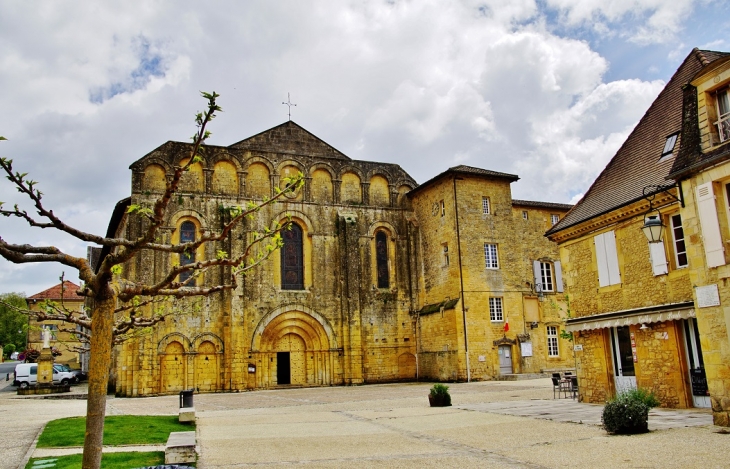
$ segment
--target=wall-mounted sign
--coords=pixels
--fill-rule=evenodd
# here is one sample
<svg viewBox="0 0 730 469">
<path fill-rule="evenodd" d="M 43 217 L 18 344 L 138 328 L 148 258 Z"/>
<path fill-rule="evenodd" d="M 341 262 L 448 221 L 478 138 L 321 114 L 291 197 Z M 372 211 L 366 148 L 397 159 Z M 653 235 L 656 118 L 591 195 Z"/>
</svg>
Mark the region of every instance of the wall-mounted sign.
<svg viewBox="0 0 730 469">
<path fill-rule="evenodd" d="M 483 355 L 479 355 L 478 357 L 478 361 L 480 362 L 484 362 L 486 361 L 486 357 Z"/>
<path fill-rule="evenodd" d="M 583 351 L 583 345 L 581 344 L 578 344 L 574 345 L 574 351 Z"/>
<path fill-rule="evenodd" d="M 533 355 L 532 346 L 531 342 L 522 342 L 521 345 L 521 353 L 522 357 L 532 357 Z"/>
<path fill-rule="evenodd" d="M 248 373 L 255 373 L 256 371 L 256 365 L 254 364 L 248 364 Z"/>
<path fill-rule="evenodd" d="M 719 306 L 720 304 L 719 294 L 717 284 L 713 284 L 705 286 L 699 287 L 695 287 L 695 289 L 697 300 L 697 304 L 700 308 L 704 307 Z"/>
</svg>

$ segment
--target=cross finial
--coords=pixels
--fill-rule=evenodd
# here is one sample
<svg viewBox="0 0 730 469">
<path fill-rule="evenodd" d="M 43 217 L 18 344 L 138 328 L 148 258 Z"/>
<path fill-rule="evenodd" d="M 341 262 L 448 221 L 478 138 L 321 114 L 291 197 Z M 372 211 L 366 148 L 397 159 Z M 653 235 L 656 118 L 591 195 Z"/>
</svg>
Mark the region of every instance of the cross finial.
<svg viewBox="0 0 730 469">
<path fill-rule="evenodd" d="M 295 104 L 291 103 L 290 97 L 290 93 L 287 93 L 287 102 L 282 102 L 282 104 L 287 105 L 289 109 L 288 113 L 289 121 L 291 121 L 291 107 L 293 106 L 297 106 L 297 104 Z"/>
</svg>

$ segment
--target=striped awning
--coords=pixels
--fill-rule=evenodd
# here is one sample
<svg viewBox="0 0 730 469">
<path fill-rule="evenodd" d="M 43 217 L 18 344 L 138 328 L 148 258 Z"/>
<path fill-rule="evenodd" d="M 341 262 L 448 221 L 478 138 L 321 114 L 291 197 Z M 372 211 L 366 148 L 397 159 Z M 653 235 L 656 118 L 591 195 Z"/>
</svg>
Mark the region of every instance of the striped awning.
<svg viewBox="0 0 730 469">
<path fill-rule="evenodd" d="M 696 317 L 696 315 L 693 302 L 685 302 L 658 306 L 605 313 L 577 318 L 572 318 L 567 320 L 565 330 L 572 331 L 592 330 L 606 328 L 671 321 L 692 318 Z"/>
</svg>

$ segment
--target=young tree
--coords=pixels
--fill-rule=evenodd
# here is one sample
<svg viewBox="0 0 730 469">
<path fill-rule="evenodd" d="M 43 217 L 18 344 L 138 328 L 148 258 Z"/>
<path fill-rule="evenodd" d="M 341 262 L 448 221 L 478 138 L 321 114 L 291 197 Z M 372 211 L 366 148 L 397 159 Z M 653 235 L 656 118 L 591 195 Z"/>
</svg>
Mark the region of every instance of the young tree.
<svg viewBox="0 0 730 469">
<path fill-rule="evenodd" d="M 0 294 L 0 342 L 4 347 L 4 353 L 9 354 L 17 350 L 22 350 L 26 347 L 27 329 L 28 320 L 26 316 L 17 310 L 20 309 L 26 309 L 25 295 L 17 293 Z"/>
<path fill-rule="evenodd" d="M 243 207 L 238 206 L 226 207 L 227 213 L 219 230 L 209 232 L 192 242 L 173 244 L 160 241 L 159 231 L 167 220 L 169 203 L 177 193 L 182 176 L 192 165 L 201 161 L 205 154 L 205 143 L 211 133 L 205 128 L 221 109 L 215 101 L 220 95 L 214 93 L 201 93 L 207 101 L 207 109 L 197 114 L 195 119 L 198 129 L 192 139 L 190 155 L 185 164 L 177 166 L 162 195 L 151 206 L 129 205 L 127 215 L 141 217 L 143 224 L 142 234 L 135 239 L 106 237 L 84 232 L 67 224 L 45 205 L 42 192 L 37 189 L 37 182 L 27 179 L 27 174 L 14 171 L 12 159 L 0 158 L 0 166 L 16 189 L 30 199 L 37 214 L 30 214 L 16 205 L 9 210 L 0 205 L 0 215 L 22 219 L 32 227 L 56 230 L 88 244 L 104 247 L 108 253 L 94 270 L 87 259 L 70 255 L 53 246 L 37 246 L 26 244 L 13 244 L 0 235 L 0 255 L 14 263 L 58 263 L 76 269 L 83 284 L 78 294 L 90 298 L 90 353 L 87 416 L 82 468 L 89 469 L 100 467 L 107 388 L 116 322 L 120 308 L 127 311 L 121 313 L 128 324 L 133 323 L 139 305 L 152 302 L 159 297 L 183 298 L 206 295 L 237 288 L 237 277 L 256 267 L 282 245 L 281 231 L 288 226 L 288 222 L 278 224 L 261 232 L 255 232 L 241 253 L 233 257 L 222 249 L 223 242 L 230 236 L 234 227 L 248 219 L 254 219 L 261 208 L 273 203 L 285 194 L 295 192 L 304 184 L 302 175 L 283 179 L 284 187 L 277 190 L 276 196 L 258 204 L 250 203 Z M 147 250 L 172 256 L 183 256 L 204 245 L 213 245 L 217 256 L 188 263 L 171 263 L 172 267 L 161 279 L 149 284 L 131 281 L 122 277 L 122 265 Z M 218 266 L 230 267 L 230 274 L 216 285 L 199 285 L 194 279 L 206 270 Z"/>
</svg>

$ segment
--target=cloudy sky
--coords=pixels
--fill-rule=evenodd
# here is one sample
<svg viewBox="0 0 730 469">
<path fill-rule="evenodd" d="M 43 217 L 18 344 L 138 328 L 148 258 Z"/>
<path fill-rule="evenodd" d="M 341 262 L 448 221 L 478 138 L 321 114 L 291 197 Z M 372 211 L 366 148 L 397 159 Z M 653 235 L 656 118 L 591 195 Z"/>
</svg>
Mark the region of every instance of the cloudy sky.
<svg viewBox="0 0 730 469">
<path fill-rule="evenodd" d="M 218 91 L 224 112 L 214 122 L 211 144 L 228 145 L 287 120 L 286 94 L 291 92 L 293 120 L 352 158 L 398 163 L 420 183 L 453 165 L 463 164 L 518 174 L 522 179 L 513 185 L 514 198 L 563 202 L 578 201 L 692 47 L 730 51 L 730 0 L 491 0 L 227 1 L 144 1 L 105 2 L 29 1 L 0 3 L 0 134 L 10 140 L 0 143 L 0 156 L 13 158 L 17 170 L 29 173 L 45 194 L 46 205 L 70 224 L 100 234 L 105 232 L 114 203 L 130 194 L 129 164 L 168 140 L 186 141 L 194 131 L 193 114 L 204 107 L 198 91 Z M 0 292 L 36 293 L 57 283 L 61 271 L 78 283 L 75 273 L 61 266 L 16 266 L 0 260 Z M 13 243 L 55 244 L 75 255 L 84 255 L 86 246 L 1 218 L 0 236 Z M 0 181 L 0 200 L 11 203 L 19 200 L 9 183 Z"/>
</svg>

